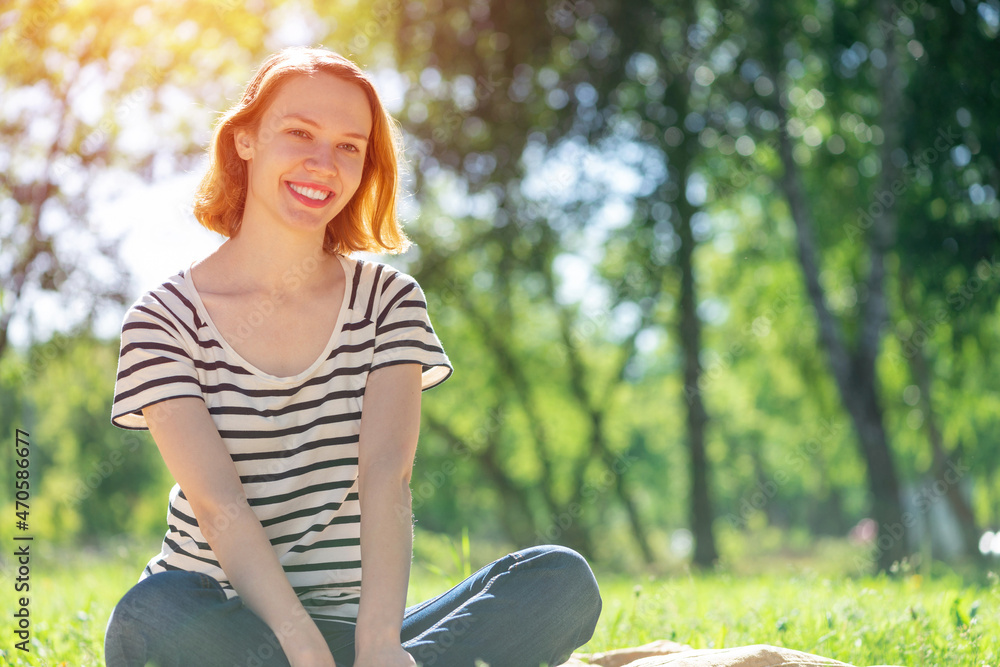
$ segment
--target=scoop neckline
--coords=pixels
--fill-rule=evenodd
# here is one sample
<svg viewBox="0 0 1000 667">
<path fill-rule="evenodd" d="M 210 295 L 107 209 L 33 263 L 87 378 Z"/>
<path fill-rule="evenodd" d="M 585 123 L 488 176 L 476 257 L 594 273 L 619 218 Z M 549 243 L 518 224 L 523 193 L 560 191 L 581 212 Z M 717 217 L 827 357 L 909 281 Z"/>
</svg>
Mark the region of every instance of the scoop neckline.
<svg viewBox="0 0 1000 667">
<path fill-rule="evenodd" d="M 192 269 L 196 262 L 192 262 L 184 274 L 184 283 L 191 295 L 198 313 L 203 319 L 227 355 L 232 357 L 241 366 L 252 374 L 270 382 L 282 384 L 291 384 L 309 378 L 328 359 L 341 335 L 349 308 L 351 284 L 349 268 L 347 262 L 352 261 L 340 254 L 336 255 L 344 275 L 344 291 L 335 326 L 322 352 L 307 368 L 294 375 L 281 376 L 266 372 L 251 363 L 235 350 L 221 333 L 207 309 L 193 280 Z"/>
</svg>

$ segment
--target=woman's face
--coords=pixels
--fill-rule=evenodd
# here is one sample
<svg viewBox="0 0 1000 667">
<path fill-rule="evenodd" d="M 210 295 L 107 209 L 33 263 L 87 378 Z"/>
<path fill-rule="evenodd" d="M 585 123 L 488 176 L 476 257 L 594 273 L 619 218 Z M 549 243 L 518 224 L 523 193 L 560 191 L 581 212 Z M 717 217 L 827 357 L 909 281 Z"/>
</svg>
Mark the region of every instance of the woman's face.
<svg viewBox="0 0 1000 667">
<path fill-rule="evenodd" d="M 298 75 L 281 84 L 266 110 L 256 131 L 236 130 L 235 137 L 237 152 L 248 164 L 248 187 L 243 225 L 280 224 L 307 233 L 317 233 L 320 239 L 327 223 L 343 210 L 357 190 L 360 183 L 372 121 L 368 98 L 360 86 L 326 73 Z"/>
</svg>

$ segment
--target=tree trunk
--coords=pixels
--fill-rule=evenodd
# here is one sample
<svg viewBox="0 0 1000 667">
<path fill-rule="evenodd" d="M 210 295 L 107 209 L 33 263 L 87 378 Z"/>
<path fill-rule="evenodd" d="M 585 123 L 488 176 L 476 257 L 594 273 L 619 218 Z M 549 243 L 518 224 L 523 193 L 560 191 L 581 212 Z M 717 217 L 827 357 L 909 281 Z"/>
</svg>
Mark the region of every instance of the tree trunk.
<svg viewBox="0 0 1000 667">
<path fill-rule="evenodd" d="M 886 255 L 895 242 L 896 215 L 891 206 L 883 207 L 882 214 L 873 216 L 867 239 L 869 271 L 866 287 L 868 298 L 862 313 L 856 347 L 852 352 L 844 341 L 836 317 L 829 309 L 819 277 L 820 267 L 812 213 L 806 198 L 798 165 L 793 158 L 793 146 L 786 130 L 788 119 L 780 99 L 784 94 L 779 85 L 776 105 L 771 106 L 779 120 L 778 151 L 784 169 L 780 184 L 788 203 L 797 234 L 797 252 L 808 294 L 817 315 L 820 341 L 827 352 L 831 369 L 844 405 L 855 427 L 862 456 L 866 464 L 873 517 L 879 527 L 873 561 L 880 570 L 886 570 L 908 553 L 907 528 L 903 520 L 898 480 L 884 427 L 883 412 L 878 394 L 876 363 L 887 312 L 884 290 Z M 882 173 L 878 186 L 881 192 L 890 191 L 897 173 L 889 153 L 899 146 L 897 119 L 901 94 L 896 76 L 897 61 L 891 34 L 884 45 L 888 64 L 883 68 L 880 90 L 882 109 L 881 123 L 886 136 L 882 148 Z M 776 39 L 765 48 L 768 69 L 773 75 L 781 70 L 780 40 Z M 883 0 L 879 4 L 879 14 L 888 17 L 892 6 Z M 774 27 L 774 0 L 765 6 Z"/>
<path fill-rule="evenodd" d="M 920 393 L 920 403 L 925 414 L 924 420 L 932 453 L 932 473 L 936 483 L 940 480 L 945 486 L 945 495 L 957 518 L 962 536 L 964 553 L 975 561 L 980 558 L 979 539 L 981 532 L 977 526 L 973 510 L 961 492 L 960 483 L 967 469 L 960 460 L 954 466 L 946 451 L 942 434 L 938 425 L 931 392 L 932 375 L 921 346 L 915 346 L 906 356 L 912 376 Z M 904 311 L 909 317 L 915 313 L 915 307 L 911 300 L 909 277 L 901 270 L 900 293 Z"/>
<path fill-rule="evenodd" d="M 872 503 L 872 515 L 880 527 L 875 560 L 879 569 L 885 570 L 907 553 L 898 482 L 884 429 L 882 412 L 875 385 L 875 370 L 873 360 L 863 361 L 862 355 L 852 355 L 842 339 L 837 321 L 826 305 L 825 294 L 819 280 L 819 264 L 812 229 L 811 215 L 800 184 L 797 166 L 792 157 L 792 149 L 788 136 L 781 132 L 779 148 L 785 171 L 781 180 L 781 185 L 789 204 L 797 233 L 798 255 L 810 299 L 817 314 L 820 340 L 827 352 L 831 369 L 845 407 L 851 417 L 866 466 Z M 779 120 L 785 121 L 783 109 L 779 113 Z"/>
<path fill-rule="evenodd" d="M 687 405 L 686 422 L 690 463 L 691 498 L 690 511 L 690 524 L 695 543 L 693 561 L 696 565 L 707 567 L 713 565 L 718 558 L 712 527 L 713 515 L 710 495 L 708 465 L 705 448 L 705 429 L 708 418 L 702 399 L 699 383 L 702 371 L 700 361 L 701 339 L 701 328 L 698 316 L 693 265 L 693 255 L 695 244 L 690 218 L 693 208 L 679 201 L 680 217 L 677 227 L 680 243 L 677 260 L 681 275 L 679 326 L 680 339 L 684 357 L 684 393 Z M 685 168 L 684 175 L 686 183 L 687 172 Z"/>
</svg>

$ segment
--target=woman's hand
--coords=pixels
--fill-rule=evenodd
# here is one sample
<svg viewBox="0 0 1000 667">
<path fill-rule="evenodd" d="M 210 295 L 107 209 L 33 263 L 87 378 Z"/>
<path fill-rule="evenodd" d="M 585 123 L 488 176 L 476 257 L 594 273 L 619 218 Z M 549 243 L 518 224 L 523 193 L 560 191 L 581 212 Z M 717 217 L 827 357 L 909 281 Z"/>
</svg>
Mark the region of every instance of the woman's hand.
<svg viewBox="0 0 1000 667">
<path fill-rule="evenodd" d="M 300 619 L 293 629 L 285 635 L 279 635 L 279 641 L 287 659 L 292 667 L 336 667 L 334 659 L 325 639 L 313 621 L 307 615 L 304 619 Z"/>
<path fill-rule="evenodd" d="M 383 644 L 367 650 L 359 648 L 356 656 L 355 667 L 415 667 L 416 663 L 413 657 L 398 644 Z"/>
<path fill-rule="evenodd" d="M 283 645 L 282 647 L 291 667 L 336 667 L 334 659 L 326 642 L 321 637 L 318 641 L 314 639 L 300 642 L 290 642 L 288 646 Z"/>
</svg>

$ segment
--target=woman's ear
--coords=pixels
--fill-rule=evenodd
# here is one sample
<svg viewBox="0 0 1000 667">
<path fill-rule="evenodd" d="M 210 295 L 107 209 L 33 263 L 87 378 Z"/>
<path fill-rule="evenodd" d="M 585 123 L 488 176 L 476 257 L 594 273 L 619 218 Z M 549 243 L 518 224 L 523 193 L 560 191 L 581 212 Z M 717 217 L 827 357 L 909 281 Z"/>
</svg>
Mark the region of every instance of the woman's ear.
<svg viewBox="0 0 1000 667">
<path fill-rule="evenodd" d="M 250 132 L 245 128 L 239 128 L 234 131 L 234 142 L 237 153 L 242 160 L 251 160 L 253 156 L 253 139 Z"/>
</svg>

